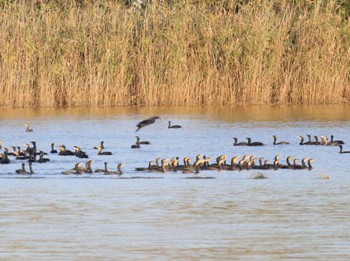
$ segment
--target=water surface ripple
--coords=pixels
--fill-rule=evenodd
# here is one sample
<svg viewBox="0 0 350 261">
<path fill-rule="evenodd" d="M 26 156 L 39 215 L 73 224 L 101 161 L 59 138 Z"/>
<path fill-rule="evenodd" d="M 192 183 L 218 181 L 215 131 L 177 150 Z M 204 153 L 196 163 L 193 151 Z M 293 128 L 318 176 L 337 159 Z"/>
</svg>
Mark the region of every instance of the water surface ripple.
<svg viewBox="0 0 350 261">
<path fill-rule="evenodd" d="M 308 134 L 320 136 L 332 134 L 346 142 L 345 147 L 350 151 L 350 116 L 346 112 L 350 108 L 341 106 L 296 108 L 284 107 L 273 108 L 256 106 L 240 108 L 208 108 L 176 109 L 172 108 L 81 110 L 0 110 L 1 119 L 0 126 L 3 146 L 20 145 L 36 140 L 38 148 L 48 152 L 51 143 L 64 144 L 70 149 L 77 144 L 94 160 L 93 169 L 102 168 L 105 160 L 113 170 L 119 162 L 125 163 L 122 177 L 97 174 L 61 175 L 61 171 L 72 168 L 76 162 L 86 162 L 82 159 L 49 155 L 50 162 L 45 164 L 33 163 L 35 174 L 31 176 L 22 176 L 14 174 L 22 162 L 14 160 L 8 165 L 0 165 L 1 198 L 0 203 L 0 260 L 145 260 L 182 259 L 186 260 L 261 259 L 265 260 L 278 259 L 332 259 L 346 260 L 350 257 L 349 184 L 350 154 L 339 154 L 339 147 L 313 146 L 300 146 L 298 136 Z M 200 152 L 212 158 L 222 154 L 230 156 L 253 154 L 267 159 L 271 162 L 276 154 L 281 153 L 283 161 L 289 155 L 297 158 L 312 157 L 315 161 L 313 170 L 267 170 L 261 171 L 268 179 L 251 179 L 253 171 L 203 171 L 197 175 L 168 172 L 164 174 L 136 172 L 134 167 L 146 167 L 149 161 L 158 157 L 167 158 L 189 156 L 193 158 Z M 150 140 L 152 144 L 133 151 L 129 146 L 134 143 L 137 122 L 152 115 L 162 115 L 163 119 L 137 132 L 143 140 Z M 263 147 L 233 147 L 231 138 L 236 137 L 243 141 L 248 136 L 267 144 Z M 101 140 L 105 141 L 106 149 L 112 152 L 113 156 L 98 156 L 94 148 Z M 285 146 L 272 146 L 272 134 L 277 135 L 279 140 L 287 140 L 292 144 Z M 185 127 L 178 130 L 168 130 L 167 120 Z M 26 121 L 32 125 L 33 133 L 24 132 Z"/>
</svg>

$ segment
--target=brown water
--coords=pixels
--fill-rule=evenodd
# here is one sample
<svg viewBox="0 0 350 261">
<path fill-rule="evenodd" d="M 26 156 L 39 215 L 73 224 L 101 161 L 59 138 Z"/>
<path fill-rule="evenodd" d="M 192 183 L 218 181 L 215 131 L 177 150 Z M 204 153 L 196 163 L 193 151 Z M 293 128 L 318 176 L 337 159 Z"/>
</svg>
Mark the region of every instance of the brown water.
<svg viewBox="0 0 350 261">
<path fill-rule="evenodd" d="M 49 152 L 51 142 L 66 144 L 70 150 L 76 144 L 88 153 L 90 159 L 94 159 L 93 168 L 102 168 L 104 160 L 108 162 L 110 170 L 123 161 L 125 173 L 120 177 L 97 174 L 71 175 L 67 176 L 60 173 L 85 160 L 49 155 L 50 162 L 45 164 L 32 164 L 36 174 L 27 177 L 14 174 L 22 162 L 13 159 L 9 165 L 0 165 L 1 198 L 0 203 L 0 260 L 66 259 L 73 260 L 167 259 L 206 260 L 235 259 L 346 259 L 350 258 L 349 187 L 350 154 L 339 154 L 339 147 L 313 146 L 300 146 L 298 136 L 308 134 L 320 136 L 332 134 L 346 142 L 345 149 L 350 150 L 350 106 L 332 106 L 279 107 L 257 106 L 226 108 L 155 108 L 139 109 L 117 108 L 105 109 L 41 110 L 0 110 L 0 127 L 3 146 L 18 145 L 36 140 L 39 149 Z M 187 179 L 196 175 L 168 172 L 164 174 L 136 172 L 134 167 L 146 167 L 149 161 L 158 157 L 165 158 L 190 156 L 194 158 L 200 152 L 212 158 L 225 153 L 229 156 L 252 154 L 262 156 L 271 161 L 276 154 L 281 153 L 283 159 L 290 155 L 297 158 L 312 157 L 315 161 L 312 171 L 272 170 L 261 171 L 268 179 L 259 180 L 250 178 L 257 171 L 203 171 L 195 177 L 212 177 L 212 179 Z M 129 146 L 135 142 L 135 131 L 137 122 L 152 115 L 161 115 L 162 119 L 138 132 L 142 139 L 151 141 L 152 145 L 144 146 L 139 150 L 131 150 Z M 267 144 L 263 147 L 232 147 L 232 136 L 243 140 L 249 136 Z M 113 152 L 113 156 L 98 156 L 92 147 L 99 144 L 100 140 L 104 140 L 106 149 Z M 272 146 L 272 134 L 292 144 L 285 146 Z M 178 130 L 167 130 L 167 120 L 185 127 Z M 35 132 L 25 133 L 24 122 L 30 123 Z"/>
</svg>

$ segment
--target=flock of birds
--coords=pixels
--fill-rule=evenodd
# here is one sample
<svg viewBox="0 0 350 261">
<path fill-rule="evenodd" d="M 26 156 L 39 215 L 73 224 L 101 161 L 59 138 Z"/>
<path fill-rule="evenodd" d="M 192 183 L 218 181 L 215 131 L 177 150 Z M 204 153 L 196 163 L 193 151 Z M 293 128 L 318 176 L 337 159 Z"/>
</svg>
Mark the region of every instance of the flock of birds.
<svg viewBox="0 0 350 261">
<path fill-rule="evenodd" d="M 301 164 L 297 164 L 299 160 L 291 156 L 286 157 L 284 164 L 281 160 L 281 153 L 275 156 L 271 163 L 262 157 L 257 158 L 253 155 L 235 156 L 230 159 L 230 163 L 226 163 L 228 159 L 227 155 L 221 155 L 215 158 L 215 163 L 210 163 L 212 159 L 204 155 L 200 154 L 195 157 L 193 164 L 191 157 L 184 157 L 181 165 L 179 157 L 170 158 L 170 160 L 158 158 L 154 161 L 149 161 L 148 166 L 144 167 L 135 168 L 136 171 L 157 172 L 164 173 L 168 171 L 180 171 L 183 173 L 193 173 L 197 174 L 202 170 L 220 170 L 237 171 L 254 169 L 259 170 L 268 170 L 289 169 L 298 170 L 307 169 L 311 171 L 313 159 L 307 157 L 300 160 Z M 32 145 L 25 143 L 25 150 L 18 146 L 11 146 L 14 151 L 9 151 L 8 147 L 4 147 L 2 153 L 0 153 L 0 164 L 9 164 L 13 160 L 8 157 L 11 156 L 16 160 L 26 160 L 29 164 L 29 170 L 26 170 L 25 163 L 21 163 L 21 168 L 14 171 L 16 174 L 34 174 L 32 163 L 46 163 L 51 160 L 44 156 L 49 154 L 37 149 L 36 141 L 31 141 Z M 93 170 L 92 165 L 95 160 L 89 160 L 86 162 L 77 162 L 72 169 L 66 170 L 60 173 L 65 174 L 102 173 L 107 175 L 111 175 L 115 174 L 119 176 L 123 174 L 122 163 L 118 164 L 116 170 L 108 170 L 108 162 L 104 162 L 104 168 Z M 343 148 L 344 141 L 340 140 L 335 140 L 332 134 L 329 139 L 325 136 L 315 136 L 313 141 L 311 135 L 307 135 L 308 139 L 307 142 L 301 135 L 299 145 L 339 146 L 341 154 L 350 153 L 350 151 L 344 151 Z M 52 142 L 50 154 L 57 154 L 60 156 L 74 156 L 78 158 L 89 158 L 86 152 L 82 150 L 79 146 L 74 146 L 74 151 L 67 149 L 65 145 L 58 146 L 59 152 L 55 148 L 55 144 Z M 247 136 L 246 141 L 239 142 L 237 137 L 233 137 L 233 146 L 264 146 L 264 142 L 254 141 Z M 142 121 L 137 124 L 136 132 L 145 127 L 152 124 L 162 117 L 156 116 Z M 98 150 L 97 155 L 113 155 L 112 152 L 105 150 L 104 141 L 100 141 L 100 145 L 93 147 Z M 137 135 L 135 144 L 131 145 L 131 149 L 138 149 L 143 145 L 150 145 L 150 141 L 142 141 Z M 281 141 L 277 142 L 277 137 L 273 134 L 273 145 L 289 145 L 288 141 Z M 172 125 L 170 120 L 168 124 L 168 129 L 178 129 L 183 127 L 179 125 Z M 26 132 L 33 132 L 28 123 L 23 125 L 26 127 Z M 0 141 L 0 149 L 2 149 L 2 141 Z M 262 179 L 265 176 L 261 175 Z"/>
</svg>

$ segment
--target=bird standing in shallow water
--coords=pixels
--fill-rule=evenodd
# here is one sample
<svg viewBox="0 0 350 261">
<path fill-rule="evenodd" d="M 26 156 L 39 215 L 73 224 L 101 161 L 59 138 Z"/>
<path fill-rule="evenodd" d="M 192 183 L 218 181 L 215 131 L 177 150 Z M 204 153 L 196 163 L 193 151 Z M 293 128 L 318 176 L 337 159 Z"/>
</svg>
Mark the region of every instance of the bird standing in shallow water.
<svg viewBox="0 0 350 261">
<path fill-rule="evenodd" d="M 136 132 L 140 130 L 142 128 L 149 125 L 154 123 L 155 121 L 156 120 L 161 118 L 159 116 L 155 116 L 150 118 L 149 118 L 140 122 L 137 124 L 137 128 Z"/>
</svg>

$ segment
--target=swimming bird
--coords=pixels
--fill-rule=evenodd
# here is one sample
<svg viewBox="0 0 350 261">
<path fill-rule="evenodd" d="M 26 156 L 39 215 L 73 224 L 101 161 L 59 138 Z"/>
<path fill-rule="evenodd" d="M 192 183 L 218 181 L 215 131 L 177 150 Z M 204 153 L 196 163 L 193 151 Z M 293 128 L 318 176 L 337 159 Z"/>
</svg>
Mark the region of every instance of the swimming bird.
<svg viewBox="0 0 350 261">
<path fill-rule="evenodd" d="M 277 142 L 277 138 L 274 134 L 273 137 L 273 145 L 287 145 L 291 143 L 285 141 Z"/>
<path fill-rule="evenodd" d="M 101 146 L 97 146 L 98 151 L 98 155 L 112 155 L 112 152 L 108 151 L 102 151 L 102 150 Z"/>
<path fill-rule="evenodd" d="M 93 172 L 98 173 L 104 172 L 103 173 L 109 172 L 108 171 L 107 162 L 104 162 L 104 169 L 97 169 Z"/>
<path fill-rule="evenodd" d="M 9 164 L 10 162 L 9 157 L 8 159 L 8 154 L 5 150 L 1 155 L 2 155 L 0 162 L 0 164 Z"/>
<path fill-rule="evenodd" d="M 169 129 L 173 129 L 182 128 L 182 126 L 178 125 L 171 125 L 171 121 L 168 121 L 168 127 Z"/>
<path fill-rule="evenodd" d="M 58 150 L 54 149 L 55 143 L 51 143 L 51 149 L 50 153 L 54 153 L 52 154 L 57 153 L 57 151 Z"/>
<path fill-rule="evenodd" d="M 248 142 L 247 146 L 262 146 L 265 144 L 261 142 L 251 142 L 251 138 L 247 137 L 246 140 L 247 138 Z"/>
<path fill-rule="evenodd" d="M 47 158 L 44 158 L 44 153 L 41 151 L 40 153 L 39 160 L 36 161 L 39 163 L 46 163 L 47 162 L 51 160 Z"/>
<path fill-rule="evenodd" d="M 148 166 L 147 168 L 143 167 L 138 167 L 134 169 L 137 171 L 152 171 L 156 169 L 157 167 L 158 166 L 154 165 L 154 161 L 149 161 Z"/>
<path fill-rule="evenodd" d="M 26 132 L 33 132 L 33 129 L 31 129 L 29 124 L 24 124 L 24 125 L 26 128 Z"/>
<path fill-rule="evenodd" d="M 155 116 L 150 118 L 149 118 L 142 121 L 137 124 L 137 128 L 136 132 L 140 130 L 142 128 L 149 125 L 153 124 L 155 121 L 156 120 L 161 118 L 159 116 Z"/>
<path fill-rule="evenodd" d="M 139 144 L 148 145 L 152 144 L 148 141 L 141 141 L 139 136 L 135 136 L 137 140 L 138 142 L 139 140 Z"/>
<path fill-rule="evenodd" d="M 105 149 L 104 145 L 104 141 L 101 141 L 100 144 L 99 148 L 100 147 L 103 149 Z M 94 149 L 98 149 L 98 146 L 95 146 Z"/>
<path fill-rule="evenodd" d="M 59 151 L 58 155 L 63 156 L 74 156 L 75 154 L 73 151 L 69 150 L 67 150 L 65 145 L 61 145 L 60 147 L 59 145 L 60 153 Z"/>
<path fill-rule="evenodd" d="M 136 138 L 137 139 L 135 144 L 132 145 L 131 148 L 135 149 L 138 148 L 136 149 L 141 148 L 140 143 L 140 139 L 137 135 Z"/>
<path fill-rule="evenodd" d="M 334 136 L 332 135 L 330 136 L 331 138 L 330 142 L 333 143 L 338 143 L 338 145 L 346 144 L 343 142 L 345 141 L 339 140 L 334 140 Z"/>
<path fill-rule="evenodd" d="M 341 145 L 339 145 L 340 151 L 339 153 L 341 154 L 350 153 L 350 151 L 343 151 L 343 146 Z"/>
<path fill-rule="evenodd" d="M 17 169 L 15 172 L 18 174 L 25 174 L 26 172 L 25 167 L 25 163 L 23 163 L 21 164 L 22 168 L 21 169 Z"/>
<path fill-rule="evenodd" d="M 61 174 L 82 174 L 83 172 L 82 168 L 79 166 L 84 163 L 76 163 L 74 168 L 73 169 L 61 172 Z"/>
<path fill-rule="evenodd" d="M 17 169 L 16 172 L 18 174 L 34 174 L 34 172 L 32 168 L 32 164 L 30 161 L 29 166 L 29 172 L 25 170 L 25 165 L 26 164 L 22 163 L 22 169 Z"/>
<path fill-rule="evenodd" d="M 246 146 L 249 144 L 246 142 L 238 142 L 238 140 L 235 136 L 233 139 L 234 139 L 234 144 L 232 145 L 237 146 Z"/>
<path fill-rule="evenodd" d="M 117 165 L 117 171 L 109 171 L 104 173 L 107 175 L 111 175 L 116 174 L 120 176 L 124 173 L 123 172 L 122 168 L 123 164 L 121 163 Z"/>
<path fill-rule="evenodd" d="M 301 139 L 299 145 L 312 145 L 314 144 L 310 141 L 304 142 L 304 137 L 302 136 L 297 136 Z"/>
<path fill-rule="evenodd" d="M 75 152 L 75 156 L 79 158 L 88 158 L 88 154 L 87 156 L 86 152 L 82 151 L 80 147 L 76 146 L 74 146 Z"/>
</svg>

